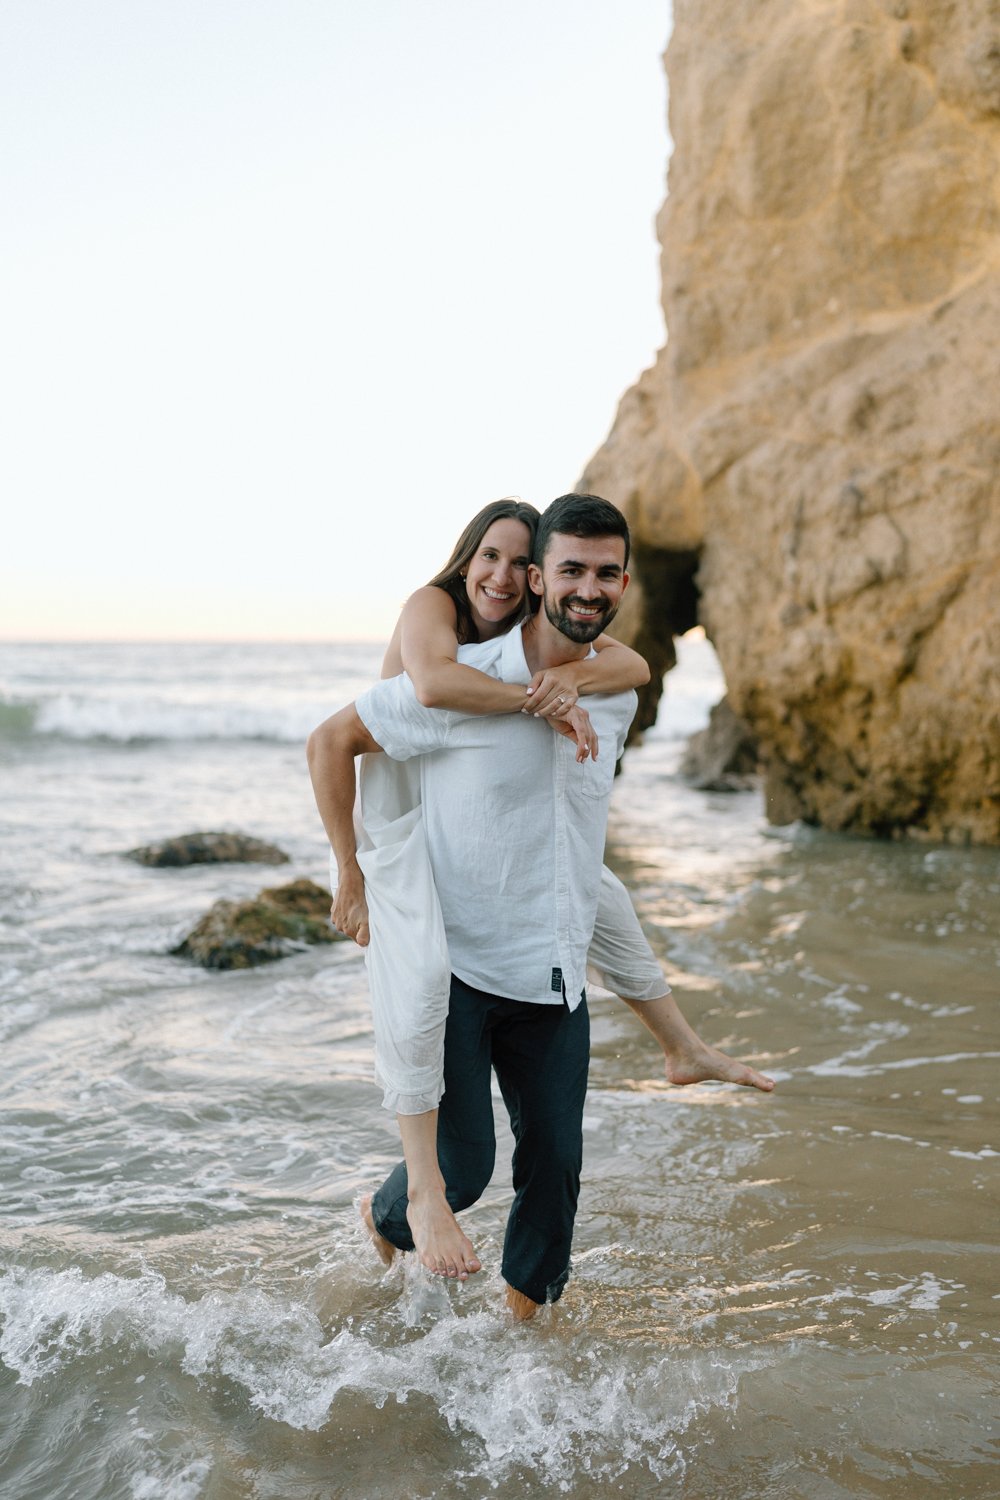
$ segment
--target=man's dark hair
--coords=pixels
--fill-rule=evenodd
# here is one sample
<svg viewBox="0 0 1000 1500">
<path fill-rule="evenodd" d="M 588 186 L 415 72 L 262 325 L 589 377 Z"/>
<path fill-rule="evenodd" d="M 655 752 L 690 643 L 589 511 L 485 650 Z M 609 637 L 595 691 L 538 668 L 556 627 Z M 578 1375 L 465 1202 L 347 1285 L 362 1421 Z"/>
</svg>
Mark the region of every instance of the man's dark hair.
<svg viewBox="0 0 1000 1500">
<path fill-rule="evenodd" d="M 625 550 L 624 565 L 627 569 L 630 552 L 630 531 L 624 516 L 614 505 L 602 498 L 591 494 L 569 493 L 555 499 L 543 512 L 539 521 L 534 543 L 533 560 L 538 567 L 542 565 L 551 535 L 556 533 L 580 537 L 619 536 L 623 539 Z"/>
</svg>

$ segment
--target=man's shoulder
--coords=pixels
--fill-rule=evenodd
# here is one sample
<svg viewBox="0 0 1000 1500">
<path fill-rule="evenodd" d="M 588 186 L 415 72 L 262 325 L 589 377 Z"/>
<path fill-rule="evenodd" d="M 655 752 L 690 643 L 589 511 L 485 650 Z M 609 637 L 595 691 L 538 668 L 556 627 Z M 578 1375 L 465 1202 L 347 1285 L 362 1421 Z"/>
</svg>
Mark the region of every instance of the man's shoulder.
<svg viewBox="0 0 1000 1500">
<path fill-rule="evenodd" d="M 638 706 L 638 695 L 634 689 L 630 688 L 614 694 L 594 694 L 581 700 L 584 706 L 591 704 L 595 707 L 605 708 L 614 715 L 632 717 Z"/>
<path fill-rule="evenodd" d="M 460 662 L 471 665 L 478 665 L 480 661 L 498 659 L 501 653 L 502 645 L 502 638 L 498 637 L 487 641 L 473 642 L 461 645 L 457 649 L 457 658 Z"/>
<path fill-rule="evenodd" d="M 616 735 L 623 739 L 631 724 L 638 707 L 638 696 L 632 688 L 619 693 L 606 695 L 592 695 L 581 699 L 581 705 L 587 709 L 599 732 Z"/>
<path fill-rule="evenodd" d="M 510 654 L 510 642 L 505 650 L 506 636 L 499 636 L 490 640 L 471 643 L 459 646 L 457 652 L 457 660 L 462 664 L 473 667 L 491 676 L 503 680 L 504 676 L 503 668 L 504 656 Z M 519 637 L 520 633 L 516 626 L 510 635 Z"/>
</svg>

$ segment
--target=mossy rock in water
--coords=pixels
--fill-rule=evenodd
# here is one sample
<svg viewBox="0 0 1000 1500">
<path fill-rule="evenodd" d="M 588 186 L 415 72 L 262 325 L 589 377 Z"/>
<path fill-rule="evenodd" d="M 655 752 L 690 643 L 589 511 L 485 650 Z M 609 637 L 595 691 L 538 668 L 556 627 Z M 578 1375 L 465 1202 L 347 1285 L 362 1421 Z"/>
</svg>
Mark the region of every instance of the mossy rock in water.
<svg viewBox="0 0 1000 1500">
<path fill-rule="evenodd" d="M 241 902 L 223 900 L 217 901 L 172 953 L 192 960 L 207 968 L 225 970 L 249 968 L 284 957 L 308 944 L 342 941 L 344 935 L 332 926 L 329 915 L 332 898 L 329 891 L 308 880 L 298 880 L 283 886 L 261 890 L 255 898 Z"/>
<path fill-rule="evenodd" d="M 235 832 L 206 831 L 186 834 L 128 851 L 127 857 L 147 866 L 158 867 L 183 867 L 195 864 L 230 862 L 247 862 L 277 864 L 289 862 L 289 856 L 278 847 L 251 836 Z"/>
</svg>

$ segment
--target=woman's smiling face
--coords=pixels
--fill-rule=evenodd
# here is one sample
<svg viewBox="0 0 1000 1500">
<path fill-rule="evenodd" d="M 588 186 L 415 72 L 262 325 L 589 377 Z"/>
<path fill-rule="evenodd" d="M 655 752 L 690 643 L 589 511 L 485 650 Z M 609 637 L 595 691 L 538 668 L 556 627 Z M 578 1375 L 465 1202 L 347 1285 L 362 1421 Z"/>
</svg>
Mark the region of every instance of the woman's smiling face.
<svg viewBox="0 0 1000 1500">
<path fill-rule="evenodd" d="M 465 581 L 468 600 L 481 637 L 488 638 L 523 603 L 527 589 L 527 569 L 530 558 L 531 537 L 528 527 L 522 522 L 512 518 L 504 518 L 491 524 L 467 567 Z"/>
</svg>

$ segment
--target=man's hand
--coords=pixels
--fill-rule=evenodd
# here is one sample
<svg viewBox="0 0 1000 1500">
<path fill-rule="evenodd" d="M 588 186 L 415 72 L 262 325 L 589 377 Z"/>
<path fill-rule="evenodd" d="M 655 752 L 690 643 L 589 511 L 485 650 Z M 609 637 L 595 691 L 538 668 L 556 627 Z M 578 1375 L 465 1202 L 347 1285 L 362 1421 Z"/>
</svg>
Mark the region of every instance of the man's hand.
<svg viewBox="0 0 1000 1500">
<path fill-rule="evenodd" d="M 363 876 L 358 867 L 341 875 L 331 909 L 331 918 L 335 927 L 363 948 L 369 944 L 369 918 Z"/>
<path fill-rule="evenodd" d="M 578 668 L 576 663 L 567 663 L 560 666 L 541 670 L 535 673 L 526 691 L 526 701 L 523 711 L 534 716 L 563 719 L 575 706 L 580 696 L 578 682 Z"/>
<path fill-rule="evenodd" d="M 577 745 L 576 762 L 583 763 L 589 756 L 596 760 L 598 756 L 599 742 L 587 711 L 576 706 L 568 708 L 560 717 L 549 717 L 547 721 L 556 732 L 575 740 Z"/>
</svg>

